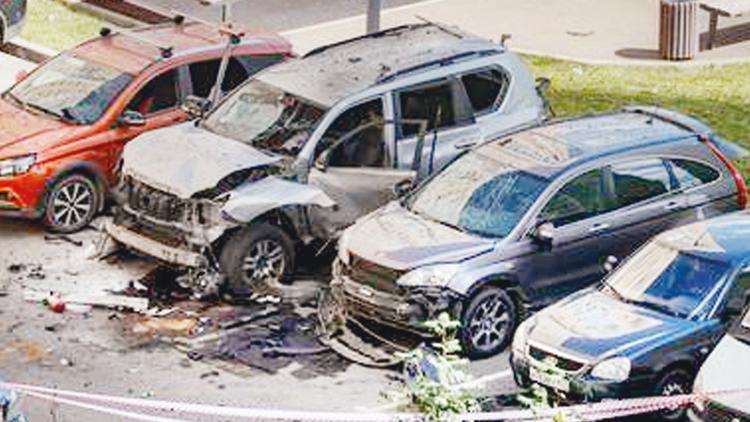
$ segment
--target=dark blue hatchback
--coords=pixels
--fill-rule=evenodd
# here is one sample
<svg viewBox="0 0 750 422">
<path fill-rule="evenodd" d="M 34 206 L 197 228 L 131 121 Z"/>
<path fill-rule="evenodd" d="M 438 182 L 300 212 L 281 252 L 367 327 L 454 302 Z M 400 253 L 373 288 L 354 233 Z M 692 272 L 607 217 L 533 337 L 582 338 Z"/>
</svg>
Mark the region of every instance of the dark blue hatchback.
<svg viewBox="0 0 750 422">
<path fill-rule="evenodd" d="M 654 395 L 669 395 L 689 392 L 697 370 L 734 319 L 748 302 L 750 287 L 750 219 L 749 212 L 740 212 L 673 229 L 656 237 L 636 252 L 597 287 L 577 293 L 543 310 L 523 323 L 516 332 L 511 360 L 516 382 L 524 387 L 533 382 L 546 386 L 570 399 L 584 401 Z M 664 419 L 682 418 L 683 410 L 674 410 L 660 415 Z"/>
</svg>

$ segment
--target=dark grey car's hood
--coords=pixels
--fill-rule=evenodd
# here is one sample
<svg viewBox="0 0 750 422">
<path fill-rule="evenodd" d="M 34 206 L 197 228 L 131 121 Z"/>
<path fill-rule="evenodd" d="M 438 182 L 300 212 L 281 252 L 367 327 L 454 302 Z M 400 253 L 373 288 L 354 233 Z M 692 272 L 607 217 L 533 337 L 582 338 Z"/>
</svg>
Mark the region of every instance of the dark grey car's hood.
<svg viewBox="0 0 750 422">
<path fill-rule="evenodd" d="M 470 235 L 438 223 L 423 218 L 411 212 L 394 202 L 362 219 L 347 231 L 345 245 L 341 245 L 352 253 L 370 261 L 398 270 L 407 270 L 430 264 L 449 263 L 459 262 L 471 257 L 491 251 L 494 246 L 494 241 Z"/>
<path fill-rule="evenodd" d="M 158 189 L 186 198 L 190 197 L 196 193 L 214 187 L 223 178 L 240 170 L 263 166 L 279 161 L 280 157 L 271 156 L 243 143 L 214 134 L 190 123 L 179 125 L 147 132 L 127 144 L 123 153 L 123 174 L 131 176 Z"/>
</svg>

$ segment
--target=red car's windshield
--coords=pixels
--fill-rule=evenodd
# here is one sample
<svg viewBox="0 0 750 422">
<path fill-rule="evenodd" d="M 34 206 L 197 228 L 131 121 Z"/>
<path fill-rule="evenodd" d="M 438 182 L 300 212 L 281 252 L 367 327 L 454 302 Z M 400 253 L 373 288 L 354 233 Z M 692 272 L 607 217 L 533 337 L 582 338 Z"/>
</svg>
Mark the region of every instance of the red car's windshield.
<svg viewBox="0 0 750 422">
<path fill-rule="evenodd" d="M 133 77 L 117 69 L 78 58 L 68 54 L 62 54 L 45 64 L 11 89 L 7 95 L 25 106 L 65 120 L 81 124 L 90 124 L 96 121 L 131 81 Z"/>
</svg>

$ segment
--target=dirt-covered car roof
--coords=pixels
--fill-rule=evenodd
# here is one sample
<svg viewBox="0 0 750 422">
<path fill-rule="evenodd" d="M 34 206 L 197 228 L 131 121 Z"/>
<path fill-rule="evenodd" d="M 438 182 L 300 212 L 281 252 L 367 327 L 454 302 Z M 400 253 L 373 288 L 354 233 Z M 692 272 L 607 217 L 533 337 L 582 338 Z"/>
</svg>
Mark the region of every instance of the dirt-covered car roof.
<svg viewBox="0 0 750 422">
<path fill-rule="evenodd" d="M 503 52 L 503 46 L 462 32 L 458 29 L 434 24 L 426 23 L 398 27 L 373 34 L 322 47 L 309 53 L 304 57 L 275 66 L 261 74 L 258 78 L 287 92 L 299 96 L 324 107 L 330 107 L 341 99 L 361 91 L 377 83 L 382 78 L 397 72 L 466 53 L 488 51 Z"/>
</svg>

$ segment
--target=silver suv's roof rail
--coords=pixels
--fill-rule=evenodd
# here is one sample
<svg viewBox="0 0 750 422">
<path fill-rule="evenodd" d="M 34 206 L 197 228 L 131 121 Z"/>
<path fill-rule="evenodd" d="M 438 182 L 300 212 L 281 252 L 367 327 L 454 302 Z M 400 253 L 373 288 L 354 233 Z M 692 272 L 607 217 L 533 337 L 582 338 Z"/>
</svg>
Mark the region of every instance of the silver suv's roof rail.
<svg viewBox="0 0 750 422">
<path fill-rule="evenodd" d="M 380 84 L 392 81 L 399 77 L 429 68 L 434 67 L 441 67 L 450 65 L 472 59 L 484 57 L 502 53 L 502 50 L 494 49 L 484 49 L 486 50 L 468 51 L 451 56 L 423 63 L 395 71 L 384 75 L 377 80 L 376 83 Z"/>
</svg>

